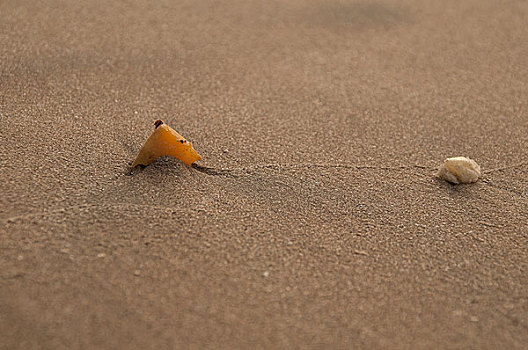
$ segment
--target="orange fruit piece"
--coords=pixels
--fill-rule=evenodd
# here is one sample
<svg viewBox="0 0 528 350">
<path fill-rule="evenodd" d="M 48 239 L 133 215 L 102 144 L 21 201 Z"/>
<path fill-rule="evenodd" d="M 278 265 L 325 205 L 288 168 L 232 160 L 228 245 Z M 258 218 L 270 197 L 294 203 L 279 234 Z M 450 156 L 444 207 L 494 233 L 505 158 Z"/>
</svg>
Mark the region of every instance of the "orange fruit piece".
<svg viewBox="0 0 528 350">
<path fill-rule="evenodd" d="M 194 162 L 203 158 L 194 150 L 191 142 L 188 141 L 177 132 L 169 126 L 159 120 L 155 122 L 155 129 L 140 150 L 131 167 L 142 165 L 146 166 L 152 163 L 156 159 L 161 156 L 170 156 L 176 158 L 189 166 Z"/>
</svg>

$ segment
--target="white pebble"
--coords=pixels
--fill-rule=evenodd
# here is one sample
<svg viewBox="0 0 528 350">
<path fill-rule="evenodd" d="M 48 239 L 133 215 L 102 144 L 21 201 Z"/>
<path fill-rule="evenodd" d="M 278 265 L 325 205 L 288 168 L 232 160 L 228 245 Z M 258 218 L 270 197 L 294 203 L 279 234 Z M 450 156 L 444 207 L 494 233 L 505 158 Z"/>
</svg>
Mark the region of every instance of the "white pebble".
<svg viewBox="0 0 528 350">
<path fill-rule="evenodd" d="M 481 169 L 479 165 L 473 160 L 466 157 L 456 157 L 445 159 L 443 164 L 439 167 L 438 176 L 443 179 L 449 182 L 454 184 L 465 183 L 472 183 L 476 182 L 481 175 Z"/>
</svg>

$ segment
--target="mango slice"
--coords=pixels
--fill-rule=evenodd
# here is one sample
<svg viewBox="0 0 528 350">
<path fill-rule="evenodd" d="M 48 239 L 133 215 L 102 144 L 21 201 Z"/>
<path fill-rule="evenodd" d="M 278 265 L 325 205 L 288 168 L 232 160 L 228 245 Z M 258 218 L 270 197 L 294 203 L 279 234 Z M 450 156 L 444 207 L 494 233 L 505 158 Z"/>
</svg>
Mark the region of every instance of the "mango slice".
<svg viewBox="0 0 528 350">
<path fill-rule="evenodd" d="M 194 150 L 191 142 L 189 142 L 176 131 L 159 120 L 155 122 L 155 129 L 140 150 L 132 165 L 132 167 L 139 165 L 147 166 L 160 156 L 170 156 L 176 158 L 189 166 L 194 162 L 203 158 Z"/>
</svg>

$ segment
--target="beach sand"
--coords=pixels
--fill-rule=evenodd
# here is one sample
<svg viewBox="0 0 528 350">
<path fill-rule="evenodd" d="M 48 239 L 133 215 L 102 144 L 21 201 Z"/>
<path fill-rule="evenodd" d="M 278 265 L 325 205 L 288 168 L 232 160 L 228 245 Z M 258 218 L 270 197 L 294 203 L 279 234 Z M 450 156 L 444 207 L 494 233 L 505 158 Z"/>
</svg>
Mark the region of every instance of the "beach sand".
<svg viewBox="0 0 528 350">
<path fill-rule="evenodd" d="M 525 1 L 298 1 L 114 1 L 4 0 L 0 7 L 0 349 L 176 348 L 524 348 L 528 342 L 528 6 Z M 190 140 L 204 159 L 198 164 L 210 170 L 190 168 L 171 158 L 163 158 L 142 170 L 129 167 L 159 118 Z M 434 176 L 444 158 L 464 155 L 478 161 L 484 174 L 476 184 L 453 186 Z"/>
</svg>

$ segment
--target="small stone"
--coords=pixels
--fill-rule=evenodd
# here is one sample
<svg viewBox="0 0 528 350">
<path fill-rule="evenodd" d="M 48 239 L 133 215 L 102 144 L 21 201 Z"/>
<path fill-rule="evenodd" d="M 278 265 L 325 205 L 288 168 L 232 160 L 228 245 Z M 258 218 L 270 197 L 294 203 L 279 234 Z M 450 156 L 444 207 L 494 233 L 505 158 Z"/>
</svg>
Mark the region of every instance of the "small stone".
<svg viewBox="0 0 528 350">
<path fill-rule="evenodd" d="M 107 255 L 104 253 L 100 253 L 96 255 L 98 256 L 97 257 L 99 258 L 103 258 Z"/>
<path fill-rule="evenodd" d="M 470 319 L 471 322 L 478 322 L 479 320 L 479 318 L 475 316 L 471 316 Z"/>
<path fill-rule="evenodd" d="M 140 276 L 141 275 L 141 271 L 139 270 L 135 270 L 134 272 L 134 276 Z"/>
<path fill-rule="evenodd" d="M 464 183 L 465 184 L 469 183 L 473 183 L 477 181 L 481 175 L 481 169 L 479 165 L 473 160 L 466 157 L 454 157 L 445 159 L 443 164 L 439 167 L 438 176 L 443 179 L 451 183 L 456 184 Z"/>
<path fill-rule="evenodd" d="M 262 275 L 264 278 L 270 277 L 268 276 L 270 275 L 269 271 L 264 271 Z"/>
</svg>

